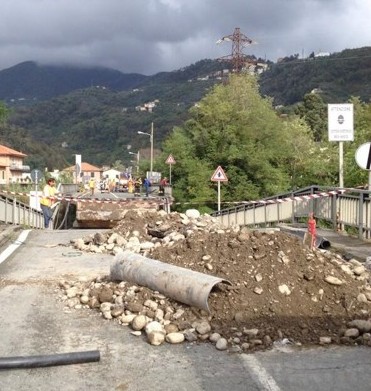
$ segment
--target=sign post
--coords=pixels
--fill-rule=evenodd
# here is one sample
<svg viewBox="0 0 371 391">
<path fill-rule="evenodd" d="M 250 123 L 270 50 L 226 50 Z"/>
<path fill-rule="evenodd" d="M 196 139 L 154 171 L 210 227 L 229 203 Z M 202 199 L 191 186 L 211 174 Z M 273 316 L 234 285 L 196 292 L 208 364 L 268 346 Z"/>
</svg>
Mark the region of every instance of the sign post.
<svg viewBox="0 0 371 391">
<path fill-rule="evenodd" d="M 81 155 L 77 154 L 75 156 L 75 174 L 76 184 L 78 184 L 78 179 L 80 175 L 81 171 L 81 166 L 82 162 L 81 159 Z"/>
<path fill-rule="evenodd" d="M 171 175 L 172 164 L 175 164 L 176 162 L 173 156 L 172 155 L 171 153 L 166 160 L 165 164 L 169 164 L 169 183 L 171 187 L 172 182 Z"/>
<path fill-rule="evenodd" d="M 329 141 L 339 141 L 339 187 L 344 188 L 344 183 L 343 179 L 344 175 L 343 160 L 343 141 L 354 141 L 353 108 L 353 104 L 328 104 L 328 137 Z"/>
<path fill-rule="evenodd" d="M 41 171 L 36 169 L 33 169 L 31 172 L 31 178 L 32 180 L 35 184 L 36 204 L 37 206 L 38 204 L 38 184 L 41 179 Z"/>
<path fill-rule="evenodd" d="M 211 178 L 211 181 L 215 181 L 218 182 L 218 212 L 220 211 L 221 197 L 220 186 L 220 182 L 227 182 L 228 180 L 228 179 L 224 171 L 221 166 L 218 166 Z"/>
</svg>

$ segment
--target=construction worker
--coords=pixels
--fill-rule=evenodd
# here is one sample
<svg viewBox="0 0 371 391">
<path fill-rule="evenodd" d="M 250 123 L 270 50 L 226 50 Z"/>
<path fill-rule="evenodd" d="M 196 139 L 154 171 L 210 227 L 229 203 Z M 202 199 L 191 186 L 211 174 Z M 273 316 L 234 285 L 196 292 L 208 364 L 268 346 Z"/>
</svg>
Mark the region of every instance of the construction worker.
<svg viewBox="0 0 371 391">
<path fill-rule="evenodd" d="M 44 221 L 44 226 L 45 228 L 49 228 L 49 224 L 52 220 L 53 212 L 52 205 L 56 203 L 55 195 L 58 193 L 56 188 L 55 187 L 56 183 L 54 178 L 49 178 L 46 185 L 45 186 L 44 185 L 42 198 L 40 200 L 40 206 L 43 213 Z"/>
<path fill-rule="evenodd" d="M 168 183 L 167 177 L 163 177 L 165 178 L 161 179 L 159 189 L 159 194 L 160 196 L 164 196 L 165 192 L 165 187 L 166 185 L 167 187 Z"/>
<path fill-rule="evenodd" d="M 309 215 L 308 224 L 308 232 L 310 236 L 311 241 L 310 247 L 313 251 L 314 246 L 315 248 L 316 234 L 316 220 L 315 220 L 313 212 L 312 211 Z"/>
<path fill-rule="evenodd" d="M 95 178 L 93 177 L 91 177 L 89 181 L 89 187 L 92 197 L 94 194 L 96 183 Z"/>
<path fill-rule="evenodd" d="M 129 180 L 128 181 L 128 193 L 133 193 L 134 191 L 134 181 L 132 177 L 130 176 Z"/>
<path fill-rule="evenodd" d="M 134 196 L 140 196 L 142 181 L 140 177 L 139 177 L 135 179 L 134 186 Z"/>
</svg>

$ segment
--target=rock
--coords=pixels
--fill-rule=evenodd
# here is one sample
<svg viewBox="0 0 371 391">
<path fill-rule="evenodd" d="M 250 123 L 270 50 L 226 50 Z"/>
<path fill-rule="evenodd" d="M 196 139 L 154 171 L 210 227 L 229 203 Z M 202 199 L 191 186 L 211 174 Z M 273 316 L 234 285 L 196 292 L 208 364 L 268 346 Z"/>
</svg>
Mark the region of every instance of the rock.
<svg viewBox="0 0 371 391">
<path fill-rule="evenodd" d="M 354 267 L 353 272 L 355 275 L 360 276 L 366 271 L 365 267 L 362 265 Z"/>
<path fill-rule="evenodd" d="M 185 339 L 189 342 L 193 342 L 197 341 L 198 338 L 196 333 L 193 332 L 189 330 L 185 330 L 183 333 L 185 337 Z"/>
<path fill-rule="evenodd" d="M 158 307 L 158 303 L 152 300 L 147 300 L 144 302 L 144 306 L 148 307 L 149 308 L 154 311 L 156 311 Z"/>
<path fill-rule="evenodd" d="M 145 327 L 145 330 L 147 334 L 155 331 L 163 333 L 165 336 L 165 331 L 163 327 L 160 323 L 156 321 L 152 321 L 152 322 L 147 323 Z"/>
<path fill-rule="evenodd" d="M 243 334 L 248 336 L 248 338 L 254 338 L 258 335 L 259 331 L 258 329 L 244 329 L 243 332 Z"/>
<path fill-rule="evenodd" d="M 112 317 L 116 318 L 121 316 L 124 312 L 124 307 L 122 306 L 115 306 L 112 310 L 111 308 L 111 313 Z"/>
<path fill-rule="evenodd" d="M 357 319 L 352 321 L 347 324 L 349 328 L 356 328 L 362 333 L 367 333 L 371 331 L 371 322 L 369 319 L 368 321 L 364 320 Z"/>
<path fill-rule="evenodd" d="M 332 285 L 338 285 L 338 286 L 343 284 L 343 282 L 339 279 L 333 276 L 326 276 L 325 279 L 326 282 Z"/>
<path fill-rule="evenodd" d="M 283 284 L 278 287 L 280 293 L 287 296 L 291 294 L 291 290 L 289 288 L 286 284 Z"/>
<path fill-rule="evenodd" d="M 367 303 L 368 300 L 367 299 L 366 295 L 364 293 L 360 293 L 359 295 L 358 293 L 357 300 L 357 301 L 363 303 Z"/>
<path fill-rule="evenodd" d="M 126 304 L 126 309 L 130 311 L 130 312 L 137 313 L 141 313 L 139 312 L 143 311 L 143 304 L 135 302 L 130 302 Z"/>
<path fill-rule="evenodd" d="M 319 340 L 319 344 L 324 345 L 331 344 L 332 342 L 332 338 L 330 337 L 320 337 Z"/>
<path fill-rule="evenodd" d="M 353 338 L 357 338 L 360 334 L 359 330 L 356 328 L 350 328 L 346 330 L 345 331 L 344 336 L 347 337 Z"/>
<path fill-rule="evenodd" d="M 172 323 L 170 323 L 164 326 L 164 327 L 166 334 L 177 333 L 179 330 L 178 326 Z"/>
<path fill-rule="evenodd" d="M 151 345 L 157 346 L 162 344 L 165 340 L 165 334 L 159 331 L 153 331 L 146 333 L 147 337 L 148 340 Z"/>
<path fill-rule="evenodd" d="M 223 350 L 227 350 L 228 346 L 228 343 L 226 339 L 224 338 L 220 338 L 216 343 L 216 349 L 223 351 Z"/>
<path fill-rule="evenodd" d="M 103 286 L 99 292 L 98 294 L 98 298 L 101 303 L 106 302 L 112 302 L 113 298 L 113 291 L 107 286 Z"/>
<path fill-rule="evenodd" d="M 147 320 L 146 316 L 142 315 L 138 315 L 132 320 L 131 324 L 131 328 L 132 326 L 133 330 L 138 331 L 142 330 L 146 325 L 147 324 Z"/>
<path fill-rule="evenodd" d="M 209 339 L 210 341 L 215 343 L 216 342 L 221 338 L 221 335 L 218 333 L 212 333 L 209 337 Z"/>
<path fill-rule="evenodd" d="M 181 343 L 185 340 L 185 338 L 184 334 L 177 332 L 173 332 L 175 333 L 170 333 L 165 336 L 167 342 L 172 344 L 176 344 Z"/>
<path fill-rule="evenodd" d="M 253 292 L 259 295 L 261 295 L 263 293 L 263 289 L 259 287 L 255 287 L 253 291 L 255 291 Z"/>
<path fill-rule="evenodd" d="M 209 323 L 205 321 L 203 321 L 199 323 L 195 326 L 197 332 L 202 335 L 203 334 L 209 333 L 211 331 L 211 327 Z"/>
<path fill-rule="evenodd" d="M 259 273 L 257 274 L 256 274 L 254 278 L 255 278 L 256 282 L 261 282 L 263 279 L 262 275 Z"/>
<path fill-rule="evenodd" d="M 100 307 L 100 311 L 103 312 L 110 312 L 112 307 L 112 303 L 108 302 L 104 302 L 102 303 L 101 303 Z"/>
<path fill-rule="evenodd" d="M 124 314 L 122 315 L 121 315 L 120 319 L 122 323 L 126 324 L 130 324 L 132 321 L 137 315 L 133 314 L 127 314 L 129 315 Z"/>
<path fill-rule="evenodd" d="M 191 219 L 195 219 L 199 218 L 201 214 L 200 213 L 198 210 L 194 209 L 188 209 L 185 213 L 186 216 Z"/>
</svg>

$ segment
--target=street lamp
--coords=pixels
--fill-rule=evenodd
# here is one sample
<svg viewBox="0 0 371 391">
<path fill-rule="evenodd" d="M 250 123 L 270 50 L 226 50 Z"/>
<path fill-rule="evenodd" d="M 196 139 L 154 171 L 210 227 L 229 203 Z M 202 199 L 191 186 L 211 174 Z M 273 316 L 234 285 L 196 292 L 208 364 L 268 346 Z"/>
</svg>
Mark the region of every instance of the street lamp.
<svg viewBox="0 0 371 391">
<path fill-rule="evenodd" d="M 134 155 L 136 155 L 137 161 L 136 159 L 137 171 L 137 176 L 139 173 L 139 166 L 140 158 L 140 154 L 139 149 L 137 153 L 131 152 L 129 150 L 129 154 Z"/>
<path fill-rule="evenodd" d="M 151 151 L 150 162 L 150 181 L 152 181 L 153 163 L 153 130 L 154 132 L 153 121 L 151 124 L 151 133 L 148 133 L 140 131 L 136 132 L 139 134 L 142 134 L 150 136 Z"/>
</svg>

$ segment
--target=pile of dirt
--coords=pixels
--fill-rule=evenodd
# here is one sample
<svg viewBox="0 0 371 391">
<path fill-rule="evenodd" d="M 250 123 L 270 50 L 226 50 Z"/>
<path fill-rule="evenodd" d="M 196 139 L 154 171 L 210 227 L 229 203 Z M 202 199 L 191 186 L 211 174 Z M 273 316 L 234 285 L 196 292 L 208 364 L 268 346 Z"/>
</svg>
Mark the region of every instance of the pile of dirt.
<svg viewBox="0 0 371 391">
<path fill-rule="evenodd" d="M 368 320 L 371 316 L 371 292 L 369 271 L 357 260 L 345 260 L 339 255 L 327 250 L 309 249 L 299 238 L 277 230 L 255 230 L 221 227 L 216 220 L 208 216 L 200 216 L 193 210 L 188 214 L 129 211 L 121 222 L 106 237 L 106 243 L 113 233 L 129 241 L 134 235 L 140 243 L 149 243 L 153 246 L 142 246 L 147 250 L 136 249 L 147 257 L 228 280 L 232 285 L 219 284 L 211 293 L 209 299 L 210 314 L 206 317 L 213 332 L 218 333 L 229 341 L 242 336 L 241 330 L 257 330 L 256 335 L 264 342 L 255 344 L 255 349 L 270 346 L 272 341 L 285 339 L 302 344 L 318 344 L 324 336 L 330 343 L 368 344 L 369 337 L 348 333 L 350 320 Z M 189 309 L 181 320 L 187 321 L 186 315 L 205 317 L 204 311 Z M 142 291 L 144 301 L 150 297 L 147 289 Z M 84 249 L 88 249 L 89 240 L 84 238 Z"/>
</svg>

